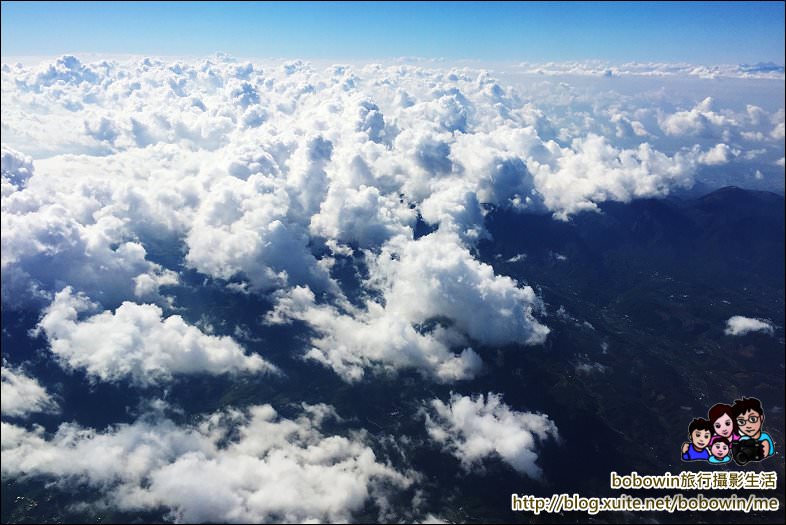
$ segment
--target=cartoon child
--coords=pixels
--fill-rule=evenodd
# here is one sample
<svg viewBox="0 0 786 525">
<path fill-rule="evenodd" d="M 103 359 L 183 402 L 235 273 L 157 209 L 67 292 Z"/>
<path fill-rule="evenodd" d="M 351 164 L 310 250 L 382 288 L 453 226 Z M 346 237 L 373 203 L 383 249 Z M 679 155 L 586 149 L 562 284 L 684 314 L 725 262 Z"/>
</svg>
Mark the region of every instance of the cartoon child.
<svg viewBox="0 0 786 525">
<path fill-rule="evenodd" d="M 750 439 L 758 440 L 762 447 L 762 459 L 771 456 L 774 452 L 774 445 L 770 435 L 762 431 L 764 416 L 762 406 L 760 400 L 753 398 L 746 398 L 744 397 L 735 401 L 732 407 L 732 412 L 740 433 L 740 442 Z"/>
<path fill-rule="evenodd" d="M 701 418 L 696 418 L 689 424 L 689 435 L 690 441 L 683 444 L 682 449 L 682 461 L 688 461 L 707 460 L 711 457 L 707 448 L 712 435 L 712 425 L 708 420 Z"/>
<path fill-rule="evenodd" d="M 716 464 L 723 464 L 731 461 L 729 440 L 725 437 L 719 435 L 715 435 L 710 442 L 709 448 L 710 452 L 709 463 Z"/>
<path fill-rule="evenodd" d="M 731 443 L 739 440 L 740 438 L 735 417 L 734 417 L 731 405 L 718 403 L 711 407 L 708 414 L 708 420 L 712 423 L 714 434 L 724 437 Z"/>
</svg>

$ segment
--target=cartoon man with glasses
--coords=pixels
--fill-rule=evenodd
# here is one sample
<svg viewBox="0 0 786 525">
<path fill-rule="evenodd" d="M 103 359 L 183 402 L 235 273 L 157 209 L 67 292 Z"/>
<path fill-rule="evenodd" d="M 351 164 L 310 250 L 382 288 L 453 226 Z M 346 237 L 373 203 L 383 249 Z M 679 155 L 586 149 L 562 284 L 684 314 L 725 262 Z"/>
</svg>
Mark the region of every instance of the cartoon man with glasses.
<svg viewBox="0 0 786 525">
<path fill-rule="evenodd" d="M 740 433 L 740 442 L 747 440 L 756 440 L 762 447 L 761 459 L 771 456 L 774 452 L 774 445 L 771 436 L 762 430 L 764 416 L 762 406 L 760 400 L 753 398 L 746 398 L 744 397 L 735 401 L 732 407 L 732 412 Z"/>
</svg>

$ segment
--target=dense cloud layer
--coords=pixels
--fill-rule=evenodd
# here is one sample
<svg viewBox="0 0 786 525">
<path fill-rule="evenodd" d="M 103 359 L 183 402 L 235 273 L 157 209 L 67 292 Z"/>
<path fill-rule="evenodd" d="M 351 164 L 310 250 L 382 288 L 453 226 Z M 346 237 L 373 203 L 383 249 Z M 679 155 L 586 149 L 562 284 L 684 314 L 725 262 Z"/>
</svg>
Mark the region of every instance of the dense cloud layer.
<svg viewBox="0 0 786 525">
<path fill-rule="evenodd" d="M 546 415 L 512 410 L 497 394 L 489 393 L 484 399 L 483 395 L 475 397 L 452 394 L 448 403 L 434 398 L 424 412 L 428 433 L 432 439 L 461 461 L 463 466 L 468 470 L 478 466 L 485 457 L 497 456 L 521 473 L 536 479 L 541 478 L 542 472 L 537 463 L 537 448 L 540 443 L 549 439 L 558 439 L 557 427 Z"/>
<path fill-rule="evenodd" d="M 97 489 L 102 502 L 122 510 L 152 510 L 165 507 L 176 522 L 221 522 L 258 523 L 275 521 L 289 523 L 345 521 L 371 501 L 380 509 L 386 508 L 386 497 L 391 491 L 408 487 L 413 480 L 377 458 L 360 433 L 349 437 L 323 435 L 319 430 L 325 417 L 334 417 L 332 408 L 325 405 L 304 405 L 302 414 L 295 419 L 282 419 L 270 405 L 259 405 L 242 412 L 231 410 L 210 415 L 194 425 L 179 426 L 158 414 L 152 413 L 130 424 L 119 425 L 100 431 L 69 423 L 62 424 L 50 437 L 39 428 L 29 429 L 2 422 L 2 476 L 54 476 L 62 486 L 74 480 Z"/>
<path fill-rule="evenodd" d="M 181 282 L 179 263 L 241 290 L 278 296 L 277 320 L 299 319 L 310 323 L 317 334 L 306 354 L 353 380 L 367 369 L 413 367 L 444 381 L 474 376 L 481 364 L 471 344 L 542 343 L 549 330 L 535 319 L 541 303 L 531 289 L 495 274 L 471 255 L 476 242 L 487 235 L 483 220 L 488 205 L 512 207 L 523 212 L 549 212 L 563 221 L 604 201 L 665 196 L 676 188 L 690 187 L 699 171 L 739 162 L 756 163 L 756 178 L 767 177 L 783 157 L 783 109 L 773 114 L 752 103 L 742 111 L 726 110 L 708 96 L 679 107 L 602 92 L 594 97 L 567 83 L 541 85 L 531 79 L 514 89 L 503 85 L 486 71 L 401 64 L 317 68 L 305 63 L 242 63 L 223 56 L 203 60 L 167 61 L 153 59 L 84 63 L 71 55 L 35 66 L 3 65 L 2 262 L 4 304 L 45 306 L 67 285 L 108 310 L 130 301 L 168 307 L 174 300 L 166 291 Z M 363 307 L 351 306 L 332 270 L 337 257 L 358 254 L 370 272 L 362 283 Z M 667 76 L 699 74 L 685 66 L 628 64 L 611 74 L 641 75 L 649 69 Z M 419 240 L 413 235 L 419 218 L 438 231 Z M 548 66 L 576 76 L 594 64 Z M 771 77 L 777 71 L 748 69 L 742 76 Z M 524 64 L 511 70 L 533 73 Z"/>
<path fill-rule="evenodd" d="M 124 233 L 131 216 L 119 217 L 111 213 L 113 187 L 111 181 L 86 178 L 76 181 L 72 178 L 55 181 L 47 177 L 34 177 L 34 168 L 30 158 L 4 146 L 2 153 L 2 243 L 3 301 L 15 304 L 26 304 L 38 297 L 43 301 L 51 299 L 52 293 L 66 285 L 74 285 L 99 300 L 114 302 L 127 298 L 158 299 L 158 286 L 177 283 L 175 273 L 147 260 L 144 246 Z M 120 183 L 124 187 L 131 181 Z"/>
<path fill-rule="evenodd" d="M 784 67 L 773 63 L 711 65 L 697 65 L 681 63 L 633 62 L 617 65 L 598 60 L 586 61 L 535 63 L 522 62 L 517 66 L 521 70 L 541 75 L 563 75 L 567 74 L 584 76 L 605 77 L 633 76 L 644 77 L 676 77 L 693 76 L 705 79 L 728 78 L 763 79 L 784 80 Z"/>
</svg>

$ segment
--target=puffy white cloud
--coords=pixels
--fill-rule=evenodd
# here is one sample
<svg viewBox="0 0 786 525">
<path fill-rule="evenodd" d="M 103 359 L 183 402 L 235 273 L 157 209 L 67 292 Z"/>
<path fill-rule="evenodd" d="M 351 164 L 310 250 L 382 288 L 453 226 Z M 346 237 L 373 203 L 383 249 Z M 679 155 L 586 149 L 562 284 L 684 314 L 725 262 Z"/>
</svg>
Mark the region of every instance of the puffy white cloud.
<svg viewBox="0 0 786 525">
<path fill-rule="evenodd" d="M 732 157 L 737 155 L 740 151 L 735 151 L 726 144 L 720 143 L 699 157 L 699 161 L 704 164 L 712 166 L 715 165 L 722 165 L 728 163 Z"/>
<path fill-rule="evenodd" d="M 627 115 L 623 113 L 612 112 L 610 116 L 610 121 L 616 124 L 616 137 L 621 138 L 644 137 L 651 136 L 642 122 L 637 120 L 633 120 Z"/>
<path fill-rule="evenodd" d="M 409 487 L 414 475 L 399 472 L 376 457 L 362 433 L 325 436 L 320 430 L 323 419 L 333 413 L 332 408 L 322 405 L 304 406 L 301 415 L 294 419 L 281 418 L 270 405 L 259 405 L 240 411 L 231 409 L 212 414 L 192 425 L 180 426 L 159 415 L 149 414 L 130 424 L 122 424 L 99 431 L 64 422 L 51 437 L 38 427 L 29 430 L 2 422 L 2 478 L 33 476 L 52 477 L 61 488 L 83 483 L 95 488 L 100 498 L 96 503 L 108 504 L 122 511 L 169 509 L 171 518 L 178 522 L 222 522 L 245 523 L 272 522 L 345 522 L 371 502 L 383 510 L 389 493 Z"/>
<path fill-rule="evenodd" d="M 770 133 L 771 137 L 775 140 L 783 141 L 786 136 L 786 124 L 783 122 L 779 122 Z"/>
<path fill-rule="evenodd" d="M 57 293 L 51 305 L 46 309 L 38 327 L 46 336 L 52 352 L 67 369 L 84 369 L 89 376 L 105 381 L 114 381 L 126 378 L 137 384 L 148 385 L 167 380 L 176 374 L 205 373 L 213 374 L 246 372 L 255 373 L 276 371 L 275 367 L 256 354 L 249 355 L 231 338 L 208 335 L 188 324 L 178 314 L 163 318 L 161 308 L 156 305 L 125 302 L 113 312 L 105 311 L 80 320 L 78 314 L 97 308 L 83 295 L 75 295 L 70 287 Z"/>
<path fill-rule="evenodd" d="M 364 185 L 354 188 L 333 184 L 321 205 L 320 212 L 312 217 L 310 223 L 310 233 L 347 244 L 353 242 L 362 248 L 378 246 L 393 236 L 402 235 L 412 236 L 412 227 L 417 214 L 396 195 L 382 195 L 377 187 Z"/>
<path fill-rule="evenodd" d="M 346 381 L 356 381 L 364 377 L 367 368 L 379 372 L 393 372 L 402 368 L 414 368 L 441 381 L 451 381 L 473 377 L 480 369 L 482 365 L 480 358 L 471 348 L 466 347 L 458 354 L 451 351 L 451 346 L 459 346 L 463 342 L 458 335 L 440 326 L 427 333 L 422 333 L 409 321 L 388 313 L 382 305 L 368 300 L 365 310 L 358 310 L 346 304 L 347 314 L 334 306 L 316 303 L 314 293 L 306 287 L 297 287 L 279 298 L 275 311 L 268 318 L 269 322 L 280 323 L 295 319 L 307 322 L 317 335 L 310 340 L 311 347 L 304 356 L 331 368 Z"/>
<path fill-rule="evenodd" d="M 534 319 L 533 313 L 541 308 L 541 303 L 531 287 L 518 285 L 516 281 L 506 276 L 495 275 L 491 266 L 476 260 L 453 232 L 438 231 L 412 242 L 399 237 L 386 244 L 371 266 L 376 286 L 384 290 L 385 310 L 396 316 L 419 324 L 437 317 L 447 317 L 454 327 L 480 343 L 492 345 L 510 343 L 533 344 L 542 343 L 549 330 Z"/>
<path fill-rule="evenodd" d="M 308 236 L 302 227 L 289 222 L 286 217 L 289 201 L 287 193 L 267 177 L 260 175 L 253 175 L 244 180 L 233 177 L 224 177 L 215 183 L 196 211 L 196 216 L 185 241 L 188 248 L 185 260 L 195 268 L 207 274 L 225 279 L 243 275 L 255 288 L 264 290 L 294 284 L 309 284 L 323 288 L 330 288 L 329 277 L 307 248 Z"/>
<path fill-rule="evenodd" d="M 175 273 L 147 260 L 145 248 L 128 231 L 129 218 L 107 213 L 112 189 L 109 184 L 95 180 L 55 180 L 37 176 L 31 160 L 12 150 L 3 148 L 2 244 L 3 300 L 16 304 L 28 302 L 29 296 L 51 298 L 51 292 L 71 283 L 99 300 L 112 303 L 127 297 L 159 299 L 159 286 L 177 283 Z"/>
<path fill-rule="evenodd" d="M 435 190 L 421 205 L 422 218 L 429 223 L 438 225 L 443 232 L 448 231 L 457 233 L 464 240 L 473 243 L 479 239 L 487 236 L 483 223 L 483 212 L 476 191 L 467 185 L 453 180 L 447 180 L 437 186 Z"/>
<path fill-rule="evenodd" d="M 618 149 L 608 142 L 604 137 L 592 134 L 583 139 L 575 139 L 571 147 L 561 149 L 551 165 L 531 163 L 530 168 L 533 172 L 538 190 L 543 196 L 545 205 L 554 211 L 556 216 L 564 219 L 570 215 L 585 210 L 596 210 L 598 203 L 609 200 L 626 202 L 636 198 L 666 196 L 674 187 L 690 187 L 693 183 L 693 176 L 702 154 L 697 148 L 686 152 L 679 152 L 671 157 L 654 149 L 647 143 L 641 143 L 636 149 Z"/>
<path fill-rule="evenodd" d="M 57 412 L 59 408 L 57 403 L 40 383 L 34 378 L 27 376 L 23 370 L 9 366 L 4 363 L 1 370 L 2 380 L 0 388 L 0 400 L 1 404 L 0 411 L 4 416 L 21 417 L 37 412 Z"/>
<path fill-rule="evenodd" d="M 268 319 L 272 322 L 283 322 L 293 318 L 308 322 L 317 333 L 306 356 L 331 367 L 348 380 L 361 379 L 365 368 L 392 370 L 405 367 L 415 367 L 444 381 L 473 377 L 480 368 L 480 357 L 467 345 L 467 337 L 482 344 L 495 345 L 514 343 L 529 345 L 542 343 L 550 331 L 532 315 L 543 306 L 530 286 L 521 287 L 510 277 L 495 275 L 492 267 L 474 259 L 455 232 L 439 230 L 414 241 L 402 236 L 393 238 L 383 246 L 379 254 L 367 254 L 370 277 L 364 285 L 380 299 L 367 299 L 362 310 L 347 304 L 342 308 L 316 303 L 314 294 L 306 288 L 299 288 L 280 297 L 276 309 Z M 458 356 L 449 350 L 456 346 L 465 348 Z"/>
<path fill-rule="evenodd" d="M 765 320 L 736 315 L 728 319 L 726 324 L 725 335 L 740 336 L 753 332 L 761 332 L 769 334 L 772 334 L 774 330 L 773 325 L 769 322 Z"/>
<path fill-rule="evenodd" d="M 663 117 L 660 123 L 661 130 L 670 135 L 694 135 L 724 138 L 728 141 L 730 129 L 739 125 L 734 119 L 718 113 L 713 109 L 714 101 L 709 97 L 703 100 L 690 110 L 677 112 Z"/>
<path fill-rule="evenodd" d="M 430 437 L 447 451 L 459 459 L 467 470 L 476 466 L 484 459 L 491 456 L 497 456 L 521 473 L 535 479 L 542 478 L 542 472 L 537 463 L 537 449 L 539 444 L 549 439 L 559 439 L 556 424 L 544 414 L 514 411 L 497 394 L 489 393 L 485 397 L 481 395 L 474 397 L 452 394 L 448 403 L 434 398 L 424 410 L 426 427 Z"/>
<path fill-rule="evenodd" d="M 2 197 L 9 195 L 25 186 L 28 180 L 33 174 L 34 169 L 31 158 L 3 145 L 0 160 L 0 171 L 2 178 Z"/>
</svg>

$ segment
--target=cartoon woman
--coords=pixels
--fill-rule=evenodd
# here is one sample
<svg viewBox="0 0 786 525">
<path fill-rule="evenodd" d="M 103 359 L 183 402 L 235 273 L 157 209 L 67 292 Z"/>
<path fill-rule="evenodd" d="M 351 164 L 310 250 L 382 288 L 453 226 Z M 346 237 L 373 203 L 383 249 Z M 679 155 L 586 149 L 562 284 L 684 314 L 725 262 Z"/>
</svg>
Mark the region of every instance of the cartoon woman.
<svg viewBox="0 0 786 525">
<path fill-rule="evenodd" d="M 731 458 L 730 453 L 730 444 L 727 438 L 716 434 L 711 440 L 708 448 L 710 452 L 709 463 L 716 464 L 722 464 L 730 462 Z"/>
<path fill-rule="evenodd" d="M 725 437 L 730 444 L 740 439 L 737 423 L 732 411 L 732 406 L 720 403 L 711 407 L 708 414 L 708 418 L 712 425 L 712 430 L 715 435 Z"/>
</svg>

